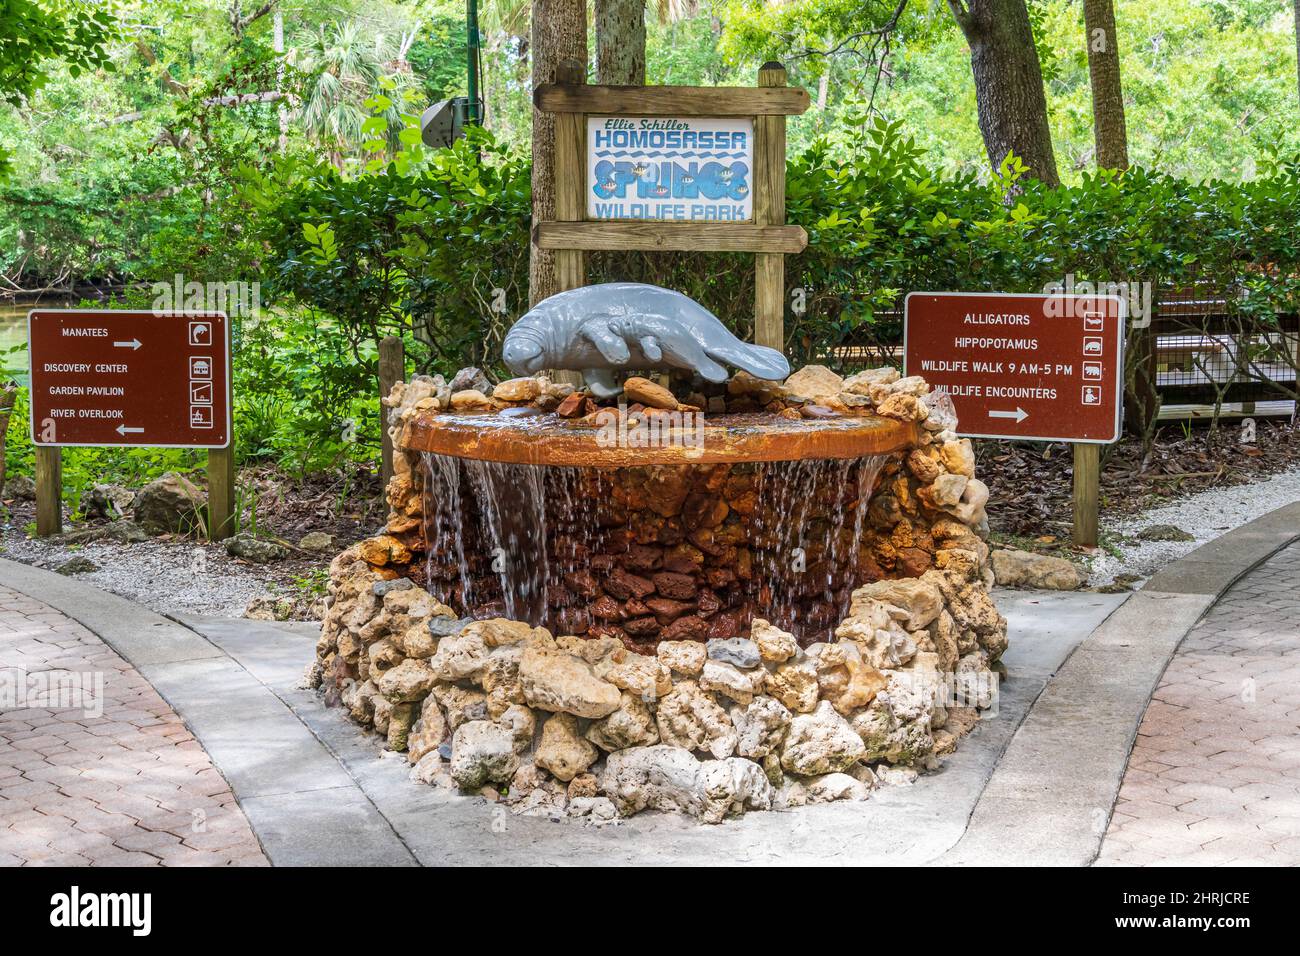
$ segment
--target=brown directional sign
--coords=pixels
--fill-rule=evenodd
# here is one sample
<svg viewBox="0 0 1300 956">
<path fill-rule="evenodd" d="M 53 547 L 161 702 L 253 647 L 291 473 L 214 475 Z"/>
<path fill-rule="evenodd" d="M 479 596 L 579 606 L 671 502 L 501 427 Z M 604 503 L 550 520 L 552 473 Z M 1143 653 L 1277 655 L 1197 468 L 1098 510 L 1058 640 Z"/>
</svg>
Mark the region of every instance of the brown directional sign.
<svg viewBox="0 0 1300 956">
<path fill-rule="evenodd" d="M 229 326 L 221 313 L 163 313 L 105 310 L 35 310 L 29 314 L 29 339 L 32 440 L 39 445 L 138 446 L 224 448 L 230 443 Z"/>
<path fill-rule="evenodd" d="M 916 292 L 908 295 L 905 305 L 905 374 L 923 376 L 933 388 L 948 391 L 957 410 L 960 433 L 965 436 L 1100 443 L 1118 440 L 1123 388 L 1123 330 L 1127 304 L 1120 296 L 1039 295 Z"/>
</svg>

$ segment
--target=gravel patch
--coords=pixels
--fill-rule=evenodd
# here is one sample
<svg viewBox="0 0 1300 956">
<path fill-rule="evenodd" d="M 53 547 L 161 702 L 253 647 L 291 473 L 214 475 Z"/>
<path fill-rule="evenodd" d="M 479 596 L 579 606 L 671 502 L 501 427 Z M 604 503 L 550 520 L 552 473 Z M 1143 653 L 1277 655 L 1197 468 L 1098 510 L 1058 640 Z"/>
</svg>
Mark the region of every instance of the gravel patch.
<svg viewBox="0 0 1300 956">
<path fill-rule="evenodd" d="M 1213 489 L 1184 497 L 1136 515 L 1102 520 L 1102 539 L 1119 550 L 1119 557 L 1102 551 L 1091 561 L 1090 584 L 1102 585 L 1112 582 L 1120 575 L 1132 575 L 1144 580 L 1164 566 L 1229 531 L 1281 507 L 1300 500 L 1300 469 L 1293 469 L 1256 482 Z M 1135 538 L 1139 531 L 1157 525 L 1171 525 L 1193 536 L 1191 541 L 1142 541 Z"/>
<path fill-rule="evenodd" d="M 305 572 L 299 561 L 292 567 L 259 568 L 227 557 L 223 546 L 163 539 L 131 544 L 92 542 L 74 546 L 25 537 L 11 532 L 0 538 L 0 556 L 54 571 L 73 558 L 88 558 L 99 570 L 76 573 L 75 578 L 165 614 L 183 613 L 241 618 L 250 599 L 261 594 L 294 594 L 291 578 Z M 322 555 L 319 567 L 327 567 L 330 555 Z"/>
</svg>

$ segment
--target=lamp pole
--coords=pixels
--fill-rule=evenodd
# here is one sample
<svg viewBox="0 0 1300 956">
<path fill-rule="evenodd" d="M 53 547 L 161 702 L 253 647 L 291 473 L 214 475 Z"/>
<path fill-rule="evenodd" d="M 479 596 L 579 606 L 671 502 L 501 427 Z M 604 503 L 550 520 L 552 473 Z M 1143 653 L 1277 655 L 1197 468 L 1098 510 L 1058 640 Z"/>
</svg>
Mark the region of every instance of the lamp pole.
<svg viewBox="0 0 1300 956">
<path fill-rule="evenodd" d="M 480 124 L 479 59 L 480 41 L 478 25 L 478 0 L 467 0 L 467 10 L 468 102 L 466 116 L 467 123 Z"/>
</svg>

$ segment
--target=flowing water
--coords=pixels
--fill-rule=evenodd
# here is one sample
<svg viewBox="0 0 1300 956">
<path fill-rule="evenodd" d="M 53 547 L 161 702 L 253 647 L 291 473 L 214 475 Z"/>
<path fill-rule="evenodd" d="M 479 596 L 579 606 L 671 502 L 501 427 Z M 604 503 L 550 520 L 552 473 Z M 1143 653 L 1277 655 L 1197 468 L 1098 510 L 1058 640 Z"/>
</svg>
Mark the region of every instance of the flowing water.
<svg viewBox="0 0 1300 956">
<path fill-rule="evenodd" d="M 426 586 L 438 599 L 470 614 L 499 614 L 536 624 L 548 623 L 556 589 L 564 590 L 566 575 L 590 571 L 606 537 L 601 514 L 610 497 L 608 480 L 599 469 L 497 463 L 425 453 Z M 818 618 L 839 620 L 846 612 L 852 587 L 860 583 L 860 549 L 869 499 L 887 455 L 848 460 L 828 459 L 756 464 L 758 501 L 748 532 L 754 555 L 756 612 L 799 633 L 801 609 L 811 601 L 824 611 Z"/>
</svg>

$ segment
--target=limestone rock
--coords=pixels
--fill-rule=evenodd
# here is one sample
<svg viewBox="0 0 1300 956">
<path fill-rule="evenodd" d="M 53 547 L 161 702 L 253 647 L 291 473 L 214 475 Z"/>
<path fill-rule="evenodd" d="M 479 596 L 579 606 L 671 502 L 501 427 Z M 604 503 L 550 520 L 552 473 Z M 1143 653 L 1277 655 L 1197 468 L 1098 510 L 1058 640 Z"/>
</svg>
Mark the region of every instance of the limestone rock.
<svg viewBox="0 0 1300 956">
<path fill-rule="evenodd" d="M 378 685 L 381 694 L 390 701 L 394 703 L 416 702 L 422 700 L 431 690 L 437 677 L 426 660 L 407 659 L 388 670 L 379 678 Z"/>
<path fill-rule="evenodd" d="M 824 803 L 841 800 L 866 800 L 869 796 L 870 788 L 857 779 L 845 773 L 832 773 L 803 780 L 808 804 Z"/>
<path fill-rule="evenodd" d="M 866 750 L 863 741 L 846 720 L 836 712 L 828 701 L 821 701 L 812 714 L 798 714 L 792 719 L 781 755 L 782 766 L 786 771 L 802 776 L 816 776 L 845 770 L 862 757 Z"/>
<path fill-rule="evenodd" d="M 757 647 L 762 660 L 777 663 L 783 662 L 798 654 L 799 648 L 793 635 L 760 618 L 755 618 L 751 625 L 751 639 Z"/>
<path fill-rule="evenodd" d="M 549 638 L 549 632 L 544 628 L 534 628 L 526 623 L 503 618 L 493 618 L 484 620 L 470 621 L 464 628 L 463 633 L 478 636 L 486 647 L 493 648 L 525 643 L 544 634 Z"/>
<path fill-rule="evenodd" d="M 996 582 L 1001 586 L 1040 588 L 1056 590 L 1075 590 L 1081 586 L 1082 580 L 1079 570 L 1072 562 L 1062 558 L 1011 549 L 999 549 L 992 552 L 991 561 Z"/>
<path fill-rule="evenodd" d="M 675 672 L 690 677 L 699 676 L 707 658 L 707 652 L 704 644 L 696 641 L 665 641 L 659 643 L 656 652 L 658 659 Z"/>
<path fill-rule="evenodd" d="M 812 661 L 806 660 L 798 661 L 792 660 L 779 665 L 766 676 L 766 691 L 790 710 L 799 713 L 811 713 L 818 703 L 818 680 L 816 667 Z"/>
<path fill-rule="evenodd" d="M 599 780 L 595 774 L 589 772 L 585 772 L 577 775 L 570 781 L 566 790 L 566 795 L 569 801 L 582 798 L 595 798 L 599 792 Z"/>
<path fill-rule="evenodd" d="M 518 704 L 512 704 L 500 716 L 496 718 L 496 722 L 510 731 L 516 752 L 522 755 L 532 746 L 536 727 L 536 719 L 530 709 Z"/>
<path fill-rule="evenodd" d="M 595 674 L 622 690 L 631 692 L 645 701 L 657 700 L 671 691 L 672 683 L 669 668 L 656 658 L 638 654 L 620 648 L 595 666 Z"/>
<path fill-rule="evenodd" d="M 497 406 L 483 392 L 476 389 L 466 389 L 452 393 L 450 400 L 451 409 L 458 411 L 494 411 Z"/>
<path fill-rule="evenodd" d="M 586 818 L 595 823 L 604 823 L 612 821 L 617 817 L 617 809 L 614 803 L 606 797 L 592 795 L 570 798 L 568 810 L 570 816 Z"/>
<path fill-rule="evenodd" d="M 431 696 L 435 698 L 446 716 L 449 728 L 454 731 L 467 721 L 486 720 L 488 716 L 486 695 L 479 690 L 462 688 L 455 684 L 435 683 L 431 691 Z"/>
<path fill-rule="evenodd" d="M 702 810 L 703 800 L 696 781 L 700 763 L 689 750 L 669 744 L 618 751 L 609 755 L 601 781 L 601 789 L 614 804 L 621 815 L 627 816 L 646 809 L 685 813 L 697 817 Z"/>
<path fill-rule="evenodd" d="M 392 703 L 386 726 L 387 745 L 389 750 L 397 752 L 406 751 L 410 732 L 415 720 L 417 709 L 415 703 L 405 702 L 403 703 Z"/>
<path fill-rule="evenodd" d="M 746 809 L 767 810 L 771 808 L 773 795 L 771 786 L 761 767 L 754 762 L 737 757 L 722 760 L 704 761 L 697 772 L 697 785 L 701 799 L 699 818 L 702 823 L 713 824 L 722 822 L 727 816 L 740 813 Z"/>
<path fill-rule="evenodd" d="M 900 375 L 897 369 L 888 366 L 880 368 L 864 370 L 848 377 L 843 382 L 842 387 L 844 391 L 860 395 L 868 395 L 870 387 L 874 385 L 887 385 L 899 381 Z"/>
<path fill-rule="evenodd" d="M 704 691 L 718 693 L 743 705 L 749 704 L 756 692 L 762 689 L 763 672 L 749 673 L 741 670 L 732 664 L 717 660 L 708 660 L 703 667 L 698 686 Z"/>
<path fill-rule="evenodd" d="M 793 374 L 785 380 L 783 387 L 784 394 L 809 400 L 819 404 L 835 401 L 840 391 L 844 389 L 845 383 L 843 378 L 825 366 L 815 365 L 808 365 Z"/>
<path fill-rule="evenodd" d="M 506 380 L 498 384 L 492 391 L 492 397 L 498 400 L 511 403 L 524 403 L 531 402 L 540 396 L 543 388 L 536 378 L 530 377 L 523 377 Z"/>
<path fill-rule="evenodd" d="M 883 401 L 878 404 L 876 411 L 880 416 L 898 419 L 903 421 L 924 422 L 928 416 L 928 406 L 915 396 L 904 394 L 891 394 Z"/>
<path fill-rule="evenodd" d="M 624 393 L 629 403 L 640 403 L 648 407 L 671 410 L 676 410 L 679 406 L 679 402 L 668 389 L 648 379 L 637 376 L 631 376 L 624 381 Z"/>
<path fill-rule="evenodd" d="M 595 666 L 615 655 L 622 655 L 627 651 L 621 641 L 611 636 L 585 637 L 565 635 L 555 639 L 558 648 L 583 659 L 588 663 Z"/>
<path fill-rule="evenodd" d="M 974 478 L 975 459 L 972 445 L 969 439 L 961 439 L 945 442 L 940 448 L 940 452 L 944 466 L 948 472 L 970 478 Z"/>
<path fill-rule="evenodd" d="M 625 691 L 621 697 L 620 707 L 608 716 L 592 722 L 586 733 L 586 738 L 606 752 L 610 752 L 636 746 L 649 746 L 658 743 L 660 739 L 654 716 L 640 697 Z"/>
<path fill-rule="evenodd" d="M 451 751 L 450 774 L 458 786 L 467 791 L 476 791 L 489 782 L 504 783 L 509 781 L 519 766 L 519 757 L 515 750 L 513 738 L 510 730 L 490 721 L 476 720 L 461 725 L 453 734 Z"/>
<path fill-rule="evenodd" d="M 748 706 L 733 706 L 730 710 L 730 718 L 737 735 L 737 746 L 736 751 L 739 756 L 759 761 L 771 753 L 779 752 L 791 720 L 790 711 L 773 697 L 761 696 L 754 698 Z"/>
<path fill-rule="evenodd" d="M 533 758 L 535 764 L 551 773 L 559 781 L 568 782 L 595 762 L 599 752 L 595 746 L 581 735 L 576 717 L 568 713 L 556 713 L 546 720 L 542 728 L 541 739 Z"/>
<path fill-rule="evenodd" d="M 730 756 L 735 750 L 737 738 L 726 712 L 693 681 L 683 680 L 677 684 L 669 695 L 659 701 L 656 711 L 656 724 L 660 738 L 664 744 L 693 751 L 703 749 L 719 759 Z"/>
<path fill-rule="evenodd" d="M 519 677 L 527 703 L 533 707 L 555 712 L 566 712 L 577 716 L 595 719 L 606 716 L 618 708 L 621 700 L 619 688 L 597 676 L 591 666 L 582 660 L 562 651 L 530 646 L 525 648 L 520 660 Z"/>
<path fill-rule="evenodd" d="M 416 763 L 432 752 L 448 739 L 450 728 L 442 711 L 435 698 L 431 694 L 423 700 L 419 716 L 412 726 L 408 739 L 408 758 L 411 763 Z"/>
<path fill-rule="evenodd" d="M 473 630 L 473 624 L 456 635 L 441 639 L 433 656 L 428 659 L 428 665 L 438 680 L 451 682 L 456 681 L 480 681 L 489 656 L 489 650 L 484 641 L 482 631 Z"/>
<path fill-rule="evenodd" d="M 864 585 L 853 592 L 850 616 L 856 615 L 861 605 L 868 601 L 878 601 L 898 608 L 906 612 L 905 627 L 909 630 L 915 630 L 925 627 L 938 616 L 944 605 L 944 595 L 935 583 L 923 576 L 922 578 L 884 579 Z"/>
</svg>

